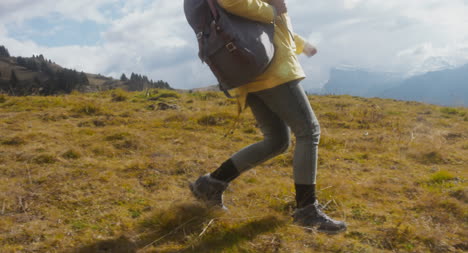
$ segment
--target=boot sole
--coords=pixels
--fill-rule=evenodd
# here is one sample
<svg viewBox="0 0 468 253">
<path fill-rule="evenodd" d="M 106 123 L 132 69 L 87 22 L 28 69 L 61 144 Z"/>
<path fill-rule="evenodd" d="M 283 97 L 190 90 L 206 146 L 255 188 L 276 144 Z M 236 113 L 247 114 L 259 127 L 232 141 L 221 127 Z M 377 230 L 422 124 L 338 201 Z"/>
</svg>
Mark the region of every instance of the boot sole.
<svg viewBox="0 0 468 253">
<path fill-rule="evenodd" d="M 317 228 L 317 231 L 323 233 L 330 235 L 336 235 L 340 233 L 344 232 L 348 229 L 346 227 L 339 230 L 335 231 L 332 231 L 320 229 Z"/>
<path fill-rule="evenodd" d="M 347 229 L 347 227 L 344 227 L 338 230 L 334 231 L 333 231 L 322 229 L 319 228 L 319 225 L 305 225 L 301 223 L 303 222 L 296 220 L 293 215 L 294 220 L 294 224 L 295 223 L 299 225 L 305 229 L 310 230 L 316 231 L 322 233 L 324 233 L 330 235 L 335 235 L 346 231 Z"/>
</svg>

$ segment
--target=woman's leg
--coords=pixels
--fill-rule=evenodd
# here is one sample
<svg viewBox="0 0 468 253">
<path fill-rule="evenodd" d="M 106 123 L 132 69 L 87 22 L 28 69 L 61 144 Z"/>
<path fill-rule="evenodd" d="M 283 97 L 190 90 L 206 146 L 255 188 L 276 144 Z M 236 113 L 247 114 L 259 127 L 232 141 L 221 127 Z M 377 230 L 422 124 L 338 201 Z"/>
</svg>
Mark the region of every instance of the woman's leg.
<svg viewBox="0 0 468 253">
<path fill-rule="evenodd" d="M 237 171 L 237 175 L 230 173 L 224 173 L 225 175 L 230 174 L 230 178 L 236 177 L 241 173 L 283 152 L 288 148 L 290 141 L 290 136 L 288 126 L 292 129 L 296 137 L 296 144 L 293 163 L 294 171 L 294 181 L 299 192 L 298 196 L 302 199 L 307 198 L 307 205 L 311 201 L 315 201 L 315 189 L 316 179 L 318 148 L 320 136 L 320 127 L 317 119 L 311 107 L 308 99 L 304 91 L 297 80 L 266 90 L 249 94 L 247 100 L 264 136 L 264 140 L 247 147 L 232 156 L 230 160 L 226 161 L 218 170 L 214 172 L 215 178 L 222 180 L 224 178 L 218 176 L 220 172 Z M 232 170 L 233 166 L 237 170 Z"/>
<path fill-rule="evenodd" d="M 304 91 L 297 80 L 283 85 L 278 86 L 274 88 L 254 93 L 261 99 L 268 108 L 291 128 L 296 138 L 296 144 L 293 163 L 294 171 L 294 180 L 296 184 L 303 185 L 315 185 L 316 181 L 317 162 L 318 152 L 318 146 L 320 138 L 320 127 L 317 119 L 312 109 L 308 99 Z"/>
<path fill-rule="evenodd" d="M 293 161 L 293 170 L 296 193 L 296 200 L 298 209 L 316 203 L 316 182 L 318 151 L 318 146 L 320 138 L 320 126 L 307 97 L 303 89 L 298 81 L 293 81 L 274 88 L 254 93 L 255 95 L 259 97 L 268 108 L 291 128 L 296 138 L 296 144 Z"/>
<path fill-rule="evenodd" d="M 290 132 L 286 123 L 282 120 L 273 112 L 269 108 L 259 97 L 254 94 L 249 94 L 247 98 L 247 102 L 255 118 L 264 137 L 262 141 L 255 143 L 244 148 L 233 155 L 230 159 L 226 161 L 215 171 L 210 175 L 214 178 L 225 182 L 229 182 L 233 180 L 242 173 L 286 151 L 290 144 Z"/>
<path fill-rule="evenodd" d="M 211 205 L 225 208 L 223 204 L 223 193 L 229 183 L 236 178 L 242 173 L 267 160 L 277 155 L 286 151 L 290 143 L 290 136 L 289 129 L 286 123 L 282 120 L 272 111 L 265 104 L 260 98 L 253 94 L 249 94 L 247 100 L 250 107 L 264 136 L 264 140 L 246 147 L 235 154 L 212 173 L 199 177 L 196 181 L 190 184 L 190 188 L 195 197 Z"/>
<path fill-rule="evenodd" d="M 320 129 L 318 121 L 311 107 L 308 98 L 297 80 L 271 89 L 255 93 L 268 107 L 268 108 L 291 128 L 296 137 L 296 144 L 293 163 L 294 169 L 294 179 L 295 183 L 297 208 L 293 215 L 294 221 L 302 226 L 311 227 L 317 227 L 318 231 L 329 233 L 338 233 L 346 230 L 346 226 L 345 222 L 333 220 L 324 213 L 316 200 L 315 190 L 316 180 L 318 148 L 320 137 Z"/>
<path fill-rule="evenodd" d="M 249 94 L 247 101 L 257 121 L 264 136 L 264 140 L 249 146 L 243 149 L 235 154 L 211 175 L 215 178 L 229 182 L 243 172 L 287 150 L 290 143 L 290 135 L 288 125 L 292 130 L 296 137 L 296 144 L 293 163 L 294 171 L 294 179 L 296 186 L 300 192 L 298 195 L 306 195 L 311 201 L 315 199 L 315 191 L 310 189 L 315 187 L 316 179 L 318 146 L 320 137 L 320 129 L 319 124 L 305 93 L 299 83 L 299 81 L 294 81 L 266 90 Z M 303 190 L 300 189 L 307 189 L 306 193 L 302 194 Z"/>
<path fill-rule="evenodd" d="M 247 102 L 252 112 L 263 135 L 264 139 L 261 141 L 246 147 L 233 155 L 231 158 L 236 167 L 240 173 L 244 172 L 286 151 L 290 145 L 290 131 L 286 123 L 275 113 L 255 94 L 248 94 Z"/>
<path fill-rule="evenodd" d="M 227 175 L 231 172 L 231 180 L 236 177 L 242 172 L 286 150 L 289 144 L 289 137 L 288 125 L 296 135 L 296 144 L 293 161 L 297 208 L 293 215 L 295 222 L 305 227 L 317 227 L 319 231 L 329 233 L 336 233 L 346 230 L 346 226 L 344 222 L 334 220 L 324 214 L 316 199 L 315 189 L 317 168 L 318 146 L 320 138 L 320 126 L 304 91 L 297 80 L 270 89 L 249 94 L 248 101 L 265 137 L 262 141 L 247 147 L 235 154 L 211 175 Z M 222 206 L 222 194 L 229 181 L 214 177 L 217 182 L 222 184 L 217 191 L 217 203 Z"/>
</svg>

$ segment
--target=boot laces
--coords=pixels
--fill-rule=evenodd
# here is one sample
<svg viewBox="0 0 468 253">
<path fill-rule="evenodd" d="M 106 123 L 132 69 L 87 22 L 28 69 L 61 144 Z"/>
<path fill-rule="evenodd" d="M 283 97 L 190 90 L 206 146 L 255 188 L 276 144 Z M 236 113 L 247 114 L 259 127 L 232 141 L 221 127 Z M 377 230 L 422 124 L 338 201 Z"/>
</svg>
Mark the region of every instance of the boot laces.
<svg viewBox="0 0 468 253">
<path fill-rule="evenodd" d="M 333 221 L 329 216 L 324 213 L 322 209 L 323 207 L 322 205 L 318 204 L 315 205 L 316 209 L 316 212 L 318 217 L 325 220 L 325 221 L 329 222 L 333 222 Z"/>
</svg>

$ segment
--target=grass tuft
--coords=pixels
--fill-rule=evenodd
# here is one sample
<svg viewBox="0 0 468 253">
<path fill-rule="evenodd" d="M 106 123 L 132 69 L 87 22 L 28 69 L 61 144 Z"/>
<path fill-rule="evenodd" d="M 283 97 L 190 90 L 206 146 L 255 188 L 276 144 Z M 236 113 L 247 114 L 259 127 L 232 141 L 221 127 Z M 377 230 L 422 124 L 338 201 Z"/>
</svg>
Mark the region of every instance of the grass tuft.
<svg viewBox="0 0 468 253">
<path fill-rule="evenodd" d="M 157 95 L 153 97 L 151 97 L 147 100 L 156 101 L 166 99 L 178 99 L 181 97 L 177 92 L 168 90 L 158 90 Z"/>
<path fill-rule="evenodd" d="M 454 197 L 455 198 L 460 201 L 461 201 L 466 204 L 468 204 L 468 189 L 464 188 L 459 188 L 461 189 L 455 189 L 450 192 L 450 196 Z"/>
<path fill-rule="evenodd" d="M 57 160 L 55 156 L 50 154 L 42 154 L 35 157 L 34 157 L 33 161 L 38 164 L 51 164 L 56 162 Z"/>
<path fill-rule="evenodd" d="M 465 116 L 466 114 L 465 112 L 460 110 L 456 108 L 448 107 L 444 107 L 440 109 L 440 112 L 446 115 L 454 115 Z"/>
<path fill-rule="evenodd" d="M 448 163 L 448 159 L 439 151 L 432 151 L 428 152 L 422 151 L 413 151 L 408 155 L 411 157 L 421 164 L 429 165 L 436 164 L 446 164 Z"/>
<path fill-rule="evenodd" d="M 190 96 L 198 99 L 202 101 L 207 101 L 217 99 L 222 97 L 222 95 L 220 93 L 216 92 L 193 92 L 188 94 L 190 95 Z"/>
<path fill-rule="evenodd" d="M 106 142 L 107 141 L 111 141 L 124 140 L 131 136 L 130 133 L 124 132 L 119 132 L 121 133 L 116 133 L 105 137 Z"/>
<path fill-rule="evenodd" d="M 429 184 L 443 184 L 447 182 L 452 181 L 456 179 L 457 178 L 450 173 L 446 171 L 440 171 L 433 174 L 428 181 Z"/>
<path fill-rule="evenodd" d="M 117 89 L 113 91 L 111 95 L 112 98 L 111 101 L 116 102 L 122 102 L 127 100 L 128 98 L 128 93 L 121 89 Z"/>
<path fill-rule="evenodd" d="M 80 114 L 91 116 L 96 115 L 100 115 L 102 112 L 103 111 L 101 107 L 96 104 L 92 102 L 87 101 L 74 106 L 73 110 L 72 108 L 72 112 L 74 112 Z"/>
<path fill-rule="evenodd" d="M 81 156 L 81 154 L 75 150 L 71 149 L 62 154 L 62 157 L 66 159 L 79 159 Z"/>
<path fill-rule="evenodd" d="M 221 112 L 222 113 L 215 113 L 207 115 L 201 117 L 197 120 L 198 124 L 205 126 L 221 126 L 226 125 L 233 121 L 236 117 L 233 114 Z"/>
<path fill-rule="evenodd" d="M 436 151 L 431 151 L 433 152 L 426 153 L 422 155 L 422 162 L 428 164 L 442 164 L 446 163 L 446 160 L 440 152 Z"/>
<path fill-rule="evenodd" d="M 18 136 L 13 136 L 15 137 L 6 138 L 0 141 L 1 144 L 11 146 L 19 146 L 25 144 L 26 142 L 23 138 Z"/>
</svg>

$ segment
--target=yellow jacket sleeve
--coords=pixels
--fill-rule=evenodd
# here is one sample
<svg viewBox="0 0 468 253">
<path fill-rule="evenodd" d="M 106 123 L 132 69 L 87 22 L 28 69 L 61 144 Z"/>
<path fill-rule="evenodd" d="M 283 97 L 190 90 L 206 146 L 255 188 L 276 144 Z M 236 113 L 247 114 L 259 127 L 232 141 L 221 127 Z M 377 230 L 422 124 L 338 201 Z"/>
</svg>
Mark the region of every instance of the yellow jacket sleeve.
<svg viewBox="0 0 468 253">
<path fill-rule="evenodd" d="M 235 15 L 243 17 L 249 19 L 265 23 L 273 23 L 275 16 L 275 12 L 274 7 L 265 2 L 261 0 L 217 0 L 221 7 L 222 7 L 227 11 Z"/>
<path fill-rule="evenodd" d="M 295 34 L 294 37 L 295 42 L 296 46 L 296 51 L 295 53 L 299 55 L 300 54 L 302 54 L 304 49 L 305 45 L 306 42 L 304 38 L 297 34 Z"/>
</svg>

